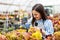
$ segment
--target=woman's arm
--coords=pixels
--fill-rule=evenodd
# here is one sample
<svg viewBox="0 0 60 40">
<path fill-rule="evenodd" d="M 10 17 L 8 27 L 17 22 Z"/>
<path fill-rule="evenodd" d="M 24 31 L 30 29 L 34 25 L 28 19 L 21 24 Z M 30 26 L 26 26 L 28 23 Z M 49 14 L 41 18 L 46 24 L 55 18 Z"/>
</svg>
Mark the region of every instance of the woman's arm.
<svg viewBox="0 0 60 40">
<path fill-rule="evenodd" d="M 45 26 L 45 32 L 46 30 L 45 35 L 49 35 L 54 33 L 54 31 L 53 24 L 51 20 L 47 20 L 45 23 L 44 28 Z"/>
<path fill-rule="evenodd" d="M 54 32 L 53 24 L 51 20 L 46 20 L 44 23 L 45 30 L 42 29 L 42 32 L 45 36 L 46 34 L 46 37 L 50 35 L 51 36 Z"/>
</svg>

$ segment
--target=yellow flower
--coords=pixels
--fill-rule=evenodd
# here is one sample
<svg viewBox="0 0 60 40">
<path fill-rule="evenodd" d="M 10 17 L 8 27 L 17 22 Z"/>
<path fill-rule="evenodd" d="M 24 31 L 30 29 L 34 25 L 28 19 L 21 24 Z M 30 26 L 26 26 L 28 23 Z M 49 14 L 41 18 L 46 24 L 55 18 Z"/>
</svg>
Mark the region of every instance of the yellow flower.
<svg viewBox="0 0 60 40">
<path fill-rule="evenodd" d="M 42 35 L 40 31 L 36 31 L 36 32 L 32 34 L 32 37 L 38 39 L 42 39 Z"/>
</svg>

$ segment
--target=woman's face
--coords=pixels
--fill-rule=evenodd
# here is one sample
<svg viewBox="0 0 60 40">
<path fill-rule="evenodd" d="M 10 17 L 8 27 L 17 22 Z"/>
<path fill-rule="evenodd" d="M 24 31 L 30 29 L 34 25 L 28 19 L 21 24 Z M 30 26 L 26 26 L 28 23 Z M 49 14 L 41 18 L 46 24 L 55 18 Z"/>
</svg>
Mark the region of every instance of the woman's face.
<svg viewBox="0 0 60 40">
<path fill-rule="evenodd" d="M 40 13 L 34 10 L 33 9 L 32 13 L 35 19 L 37 20 L 41 19 L 41 17 Z"/>
</svg>

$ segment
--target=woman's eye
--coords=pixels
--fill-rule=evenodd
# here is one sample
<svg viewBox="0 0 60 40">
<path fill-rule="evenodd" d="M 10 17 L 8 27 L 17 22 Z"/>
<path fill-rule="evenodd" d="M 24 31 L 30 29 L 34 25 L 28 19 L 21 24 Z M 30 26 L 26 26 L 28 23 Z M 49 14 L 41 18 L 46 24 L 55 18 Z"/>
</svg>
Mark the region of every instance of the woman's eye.
<svg viewBox="0 0 60 40">
<path fill-rule="evenodd" d="M 33 14 L 36 15 L 38 14 Z"/>
</svg>

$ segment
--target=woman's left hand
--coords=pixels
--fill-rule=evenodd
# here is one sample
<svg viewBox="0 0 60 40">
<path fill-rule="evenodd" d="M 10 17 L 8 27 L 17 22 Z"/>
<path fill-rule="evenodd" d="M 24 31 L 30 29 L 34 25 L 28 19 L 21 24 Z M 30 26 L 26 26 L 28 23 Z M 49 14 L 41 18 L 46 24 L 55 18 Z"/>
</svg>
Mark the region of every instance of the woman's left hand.
<svg viewBox="0 0 60 40">
<path fill-rule="evenodd" d="M 48 40 L 52 40 L 53 38 L 53 36 L 51 35 L 47 35 L 45 39 Z"/>
<path fill-rule="evenodd" d="M 52 37 L 47 36 L 49 37 L 45 38 L 45 40 L 52 40 Z"/>
</svg>

